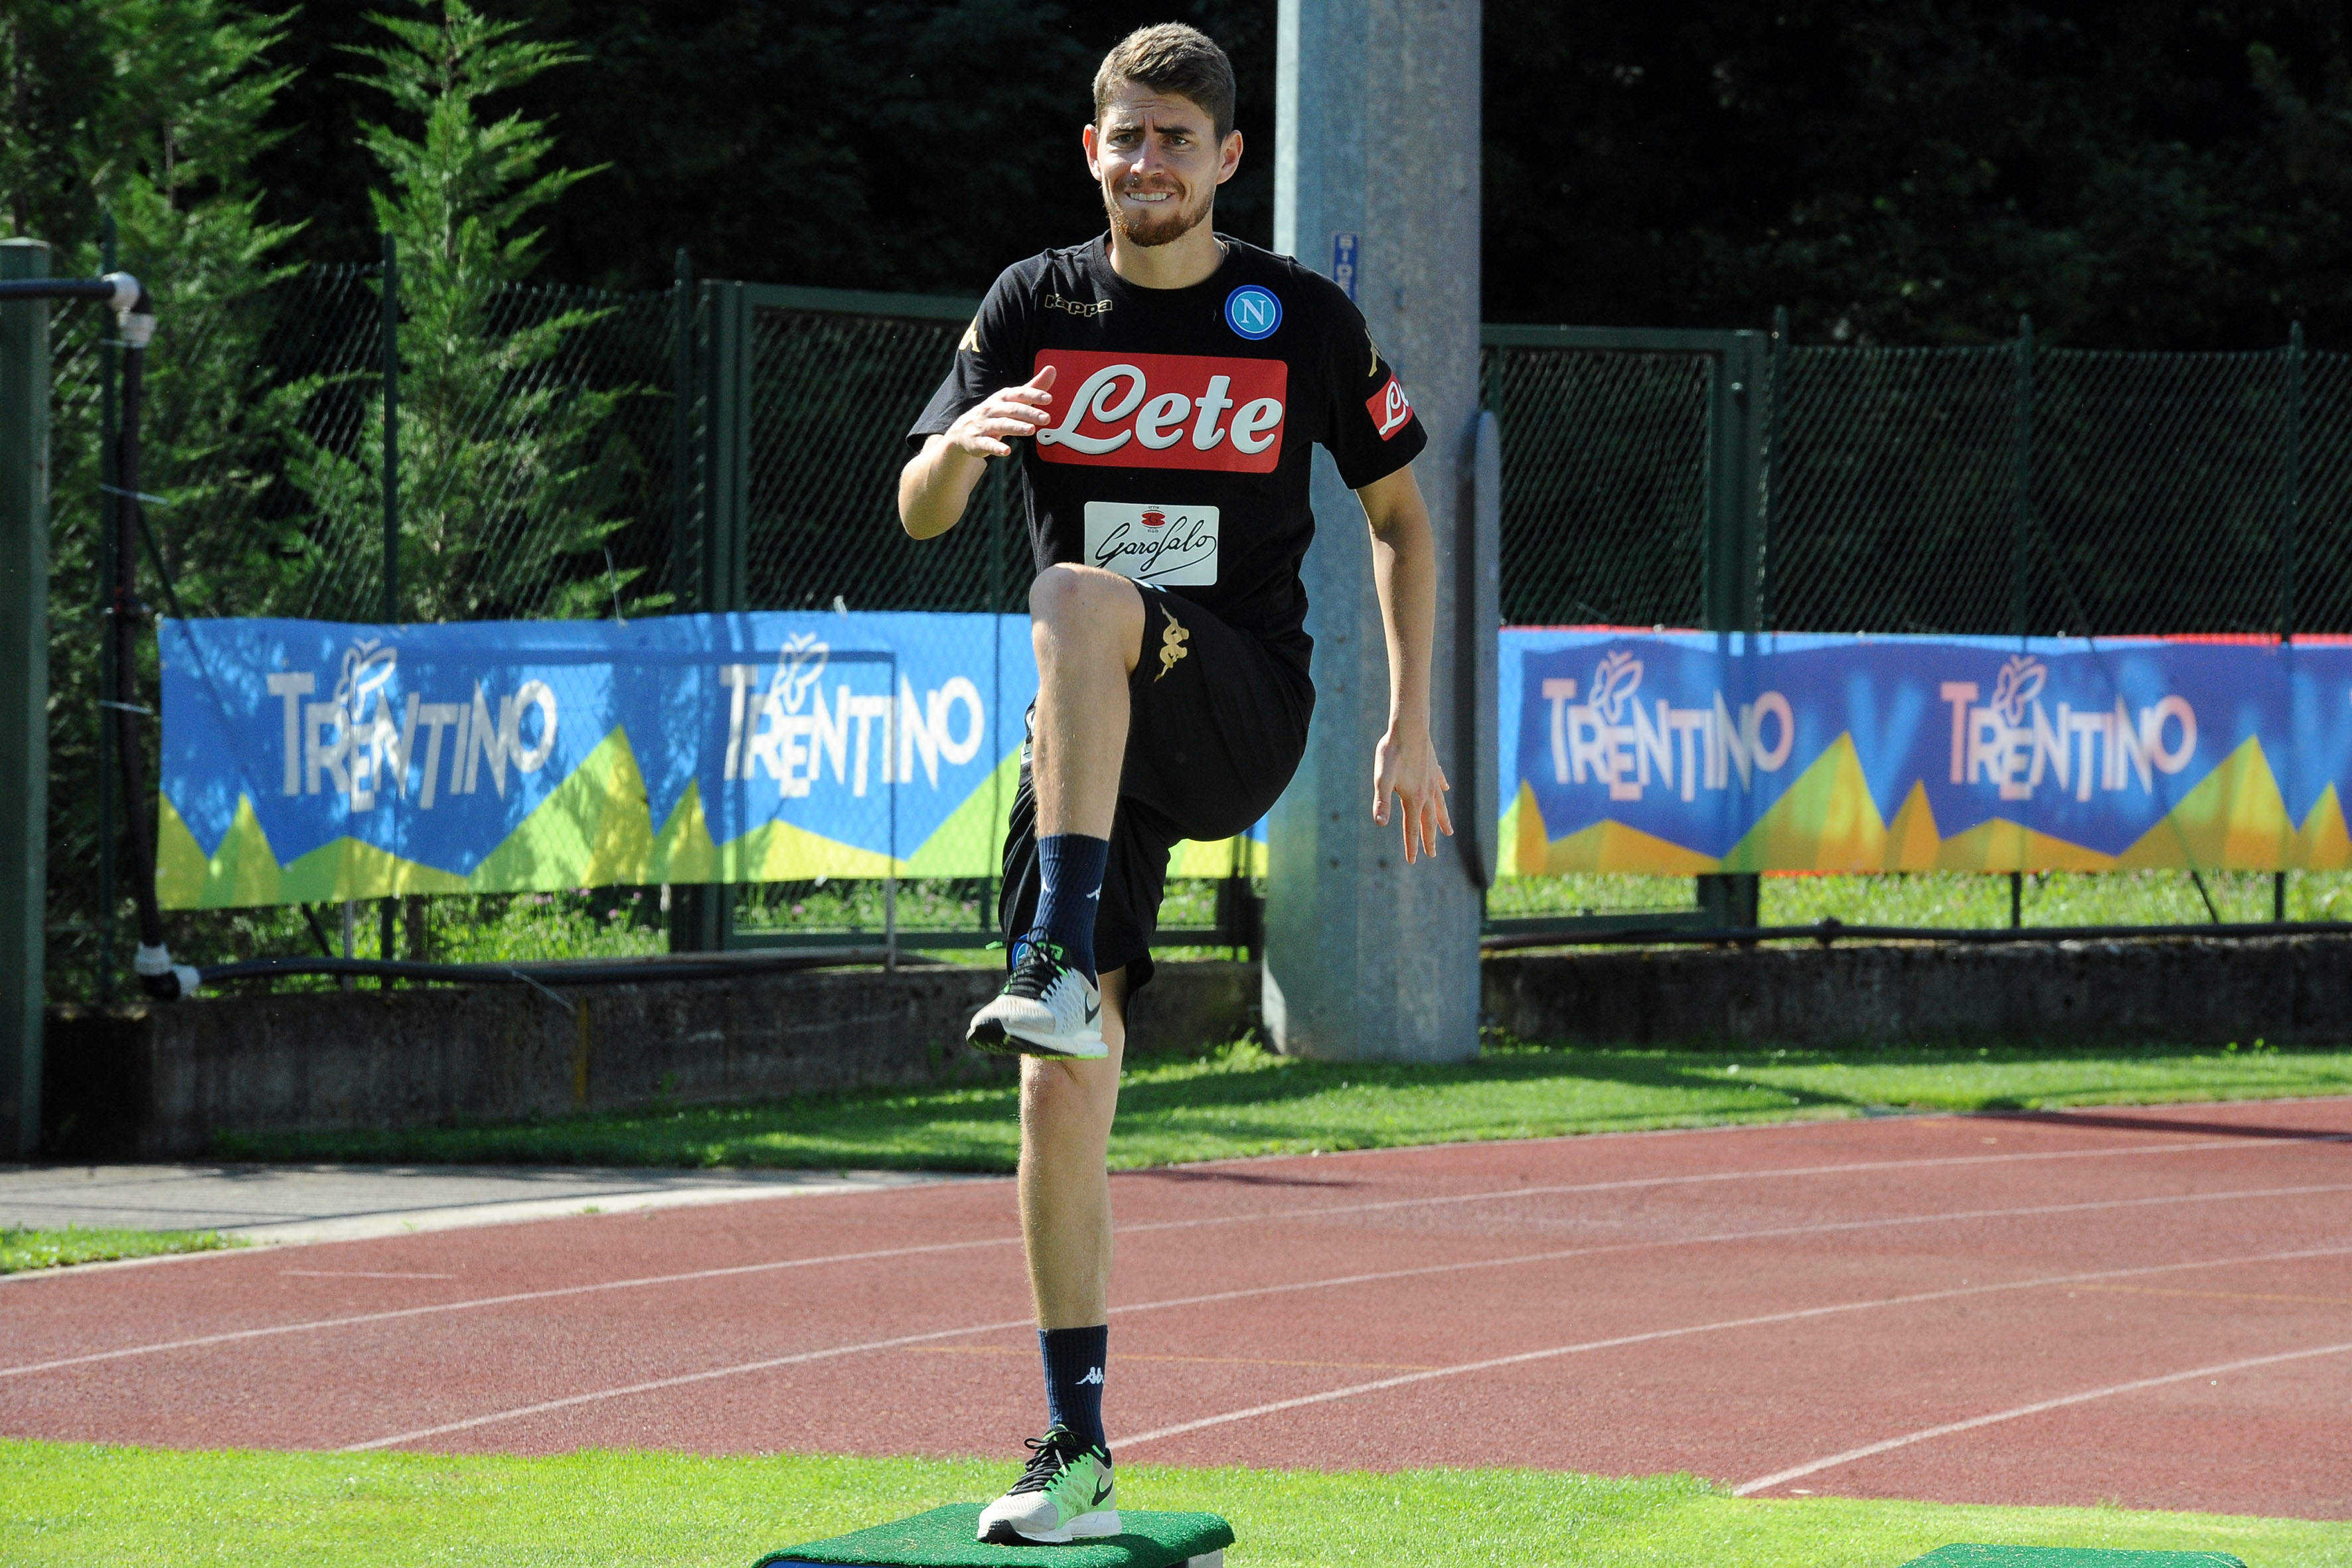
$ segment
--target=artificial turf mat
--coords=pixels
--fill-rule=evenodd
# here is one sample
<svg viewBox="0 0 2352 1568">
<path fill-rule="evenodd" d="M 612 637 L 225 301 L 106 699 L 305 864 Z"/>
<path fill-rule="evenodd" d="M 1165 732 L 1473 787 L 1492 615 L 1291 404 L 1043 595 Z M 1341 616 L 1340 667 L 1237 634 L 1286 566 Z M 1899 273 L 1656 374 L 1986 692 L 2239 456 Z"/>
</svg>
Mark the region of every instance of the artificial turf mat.
<svg viewBox="0 0 2352 1568">
<path fill-rule="evenodd" d="M 1907 1564 L 1906 1568 L 2247 1568 L 2241 1559 L 2223 1552 L 2186 1552 L 1958 1543 L 1944 1546 Z"/>
<path fill-rule="evenodd" d="M 949 1504 L 906 1519 L 780 1552 L 762 1559 L 759 1568 L 793 1568 L 799 1564 L 870 1565 L 891 1568 L 1177 1568 L 1192 1557 L 1221 1550 L 1235 1540 L 1230 1525 L 1217 1514 L 1120 1510 L 1121 1534 L 1058 1545 L 1003 1546 L 979 1542 L 974 1537 L 982 1504 Z"/>
</svg>

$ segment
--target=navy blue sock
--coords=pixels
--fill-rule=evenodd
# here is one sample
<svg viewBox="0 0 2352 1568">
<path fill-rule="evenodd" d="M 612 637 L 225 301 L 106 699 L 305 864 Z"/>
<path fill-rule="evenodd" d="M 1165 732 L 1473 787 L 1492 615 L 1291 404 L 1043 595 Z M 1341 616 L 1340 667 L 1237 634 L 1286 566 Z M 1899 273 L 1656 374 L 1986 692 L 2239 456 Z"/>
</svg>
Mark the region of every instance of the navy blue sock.
<svg viewBox="0 0 2352 1568">
<path fill-rule="evenodd" d="M 1045 1372 L 1049 1423 L 1064 1426 L 1086 1445 L 1108 1451 L 1101 1416 L 1104 1369 L 1107 1354 L 1108 1326 L 1038 1331 Z"/>
<path fill-rule="evenodd" d="M 1095 978 L 1094 933 L 1109 846 L 1108 839 L 1076 834 L 1060 834 L 1037 839 L 1041 891 L 1030 934 L 1055 942 L 1090 980 Z"/>
</svg>

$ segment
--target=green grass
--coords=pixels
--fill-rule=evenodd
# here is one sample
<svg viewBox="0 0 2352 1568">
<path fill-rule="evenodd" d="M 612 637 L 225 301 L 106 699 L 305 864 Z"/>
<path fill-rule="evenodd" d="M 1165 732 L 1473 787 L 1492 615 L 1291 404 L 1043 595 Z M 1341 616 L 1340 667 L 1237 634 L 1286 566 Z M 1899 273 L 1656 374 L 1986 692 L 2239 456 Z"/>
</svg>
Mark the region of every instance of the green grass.
<svg viewBox="0 0 2352 1568">
<path fill-rule="evenodd" d="M 668 1453 L 588 1451 L 550 1458 L 171 1451 L 0 1441 L 0 1559 L 12 1565 L 147 1563 L 292 1565 L 719 1565 L 746 1568 L 766 1552 L 994 1492 L 1013 1472 L 1005 1463 L 785 1456 L 714 1458 Z M 2352 1563 L 2352 1531 L 2338 1523 L 2089 1508 L 2021 1509 L 1821 1499 L 1763 1502 L 1736 1499 L 1687 1476 L 1617 1479 L 1523 1470 L 1425 1470 L 1389 1473 L 1179 1469 L 1139 1465 L 1121 1467 L 1121 1503 L 1132 1507 L 1215 1510 L 1235 1524 L 1234 1568 L 1253 1565 L 1572 1563 L 1580 1567 L 1893 1568 L 1949 1541 L 2231 1552 L 2257 1568 L 2342 1568 Z"/>
<path fill-rule="evenodd" d="M 213 1250 L 243 1244 L 214 1231 L 153 1231 L 70 1226 L 61 1229 L 0 1228 L 0 1274 L 114 1259 Z"/>
<path fill-rule="evenodd" d="M 1966 928 L 2007 926 L 2010 917 L 2010 882 L 2006 873 L 1917 872 L 1871 874 L 1767 873 L 1760 883 L 1759 919 L 1764 925 L 1810 924 L 1832 915 L 1846 923 Z M 2273 877 L 2270 872 L 2209 870 L 2202 873 L 2203 895 L 2186 870 L 2030 873 L 2024 879 L 2020 910 L 2025 926 L 2207 923 L 2216 913 L 2226 921 L 2265 921 L 2273 916 Z M 1687 909 L 1695 902 L 1691 879 L 1622 874 L 1502 878 L 1489 893 L 1486 911 L 1496 919 L 1543 914 Z M 2288 876 L 2287 916 L 2295 921 L 2352 919 L 2352 872 L 2294 872 Z"/>
<path fill-rule="evenodd" d="M 1244 1041 L 1197 1060 L 1145 1059 L 1126 1075 L 1109 1153 L 1117 1169 L 1241 1156 L 1867 1114 L 1881 1108 L 1957 1111 L 2352 1094 L 2352 1051 L 2269 1049 L 2114 1051 L 2042 1047 L 1831 1051 L 1761 1050 L 1735 1056 L 1648 1050 L 1552 1049 L 1495 1039 L 1480 1060 L 1454 1066 L 1317 1063 L 1277 1057 Z M 1008 1084 L 905 1093 L 831 1096 L 728 1107 L 684 1108 L 504 1126 L 222 1138 L 213 1152 L 227 1158 L 694 1166 L 880 1167 L 1007 1171 L 1018 1145 L 1015 1089 Z"/>
</svg>

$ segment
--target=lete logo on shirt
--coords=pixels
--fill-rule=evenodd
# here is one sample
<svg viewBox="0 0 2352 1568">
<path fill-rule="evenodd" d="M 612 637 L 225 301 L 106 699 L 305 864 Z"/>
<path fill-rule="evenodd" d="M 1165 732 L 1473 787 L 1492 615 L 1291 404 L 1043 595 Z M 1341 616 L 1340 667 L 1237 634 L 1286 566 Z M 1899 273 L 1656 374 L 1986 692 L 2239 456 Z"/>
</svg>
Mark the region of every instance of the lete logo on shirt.
<svg viewBox="0 0 2352 1568">
<path fill-rule="evenodd" d="M 1035 366 L 1054 365 L 1057 373 L 1055 394 L 1062 411 L 1057 423 L 1036 432 L 1039 455 L 1045 461 L 1108 467 L 1271 472 L 1280 460 L 1288 365 L 1285 361 L 1049 349 L 1037 353 Z"/>
<path fill-rule="evenodd" d="M 1384 441 L 1390 439 L 1408 424 L 1412 415 L 1412 406 L 1401 384 L 1391 374 L 1382 387 L 1369 398 L 1366 405 L 1380 437 Z"/>
</svg>

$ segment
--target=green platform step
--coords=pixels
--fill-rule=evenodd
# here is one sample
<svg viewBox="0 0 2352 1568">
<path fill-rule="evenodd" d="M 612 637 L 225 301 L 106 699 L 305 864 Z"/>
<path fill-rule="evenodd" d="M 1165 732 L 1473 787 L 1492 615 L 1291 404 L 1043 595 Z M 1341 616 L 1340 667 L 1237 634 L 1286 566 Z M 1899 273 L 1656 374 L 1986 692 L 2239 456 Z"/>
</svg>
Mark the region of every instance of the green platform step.
<svg viewBox="0 0 2352 1568">
<path fill-rule="evenodd" d="M 1120 1510 L 1121 1535 L 1050 1546 L 1000 1546 L 974 1539 L 981 1504 L 947 1505 L 901 1521 L 785 1550 L 762 1559 L 758 1568 L 800 1568 L 803 1565 L 854 1565 L 857 1568 L 1223 1568 L 1222 1552 L 1235 1540 L 1228 1521 L 1212 1513 Z"/>
<path fill-rule="evenodd" d="M 2138 1551 L 1960 1543 L 1944 1546 L 1906 1564 L 1905 1568 L 2247 1568 L 2241 1559 L 2228 1553 Z"/>
</svg>

